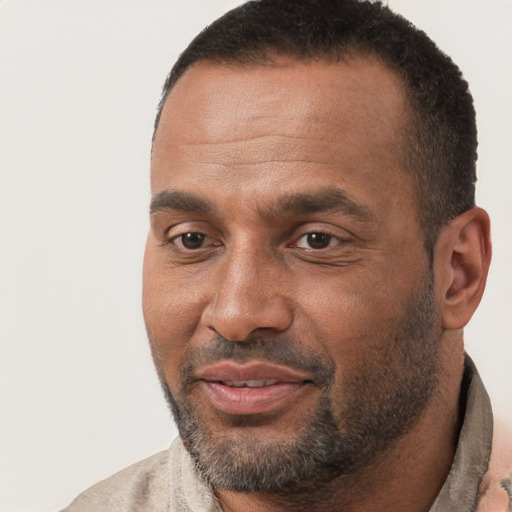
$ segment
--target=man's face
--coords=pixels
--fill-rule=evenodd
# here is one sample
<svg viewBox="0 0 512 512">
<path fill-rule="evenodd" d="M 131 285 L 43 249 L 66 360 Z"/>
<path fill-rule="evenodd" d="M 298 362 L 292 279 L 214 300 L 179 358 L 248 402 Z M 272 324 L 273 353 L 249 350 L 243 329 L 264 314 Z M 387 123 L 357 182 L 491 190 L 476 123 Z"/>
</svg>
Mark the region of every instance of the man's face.
<svg viewBox="0 0 512 512">
<path fill-rule="evenodd" d="M 336 64 L 283 62 L 278 65 L 234 69 L 202 62 L 186 72 L 168 97 L 153 146 L 151 183 L 153 196 L 151 221 L 144 266 L 144 313 L 155 362 L 183 439 L 207 479 L 215 486 L 240 491 L 275 492 L 307 480 L 324 480 L 363 469 L 411 426 L 430 398 L 437 381 L 440 330 L 432 289 L 432 277 L 418 221 L 412 180 L 402 167 L 406 105 L 399 79 L 376 60 L 359 58 Z"/>
</svg>

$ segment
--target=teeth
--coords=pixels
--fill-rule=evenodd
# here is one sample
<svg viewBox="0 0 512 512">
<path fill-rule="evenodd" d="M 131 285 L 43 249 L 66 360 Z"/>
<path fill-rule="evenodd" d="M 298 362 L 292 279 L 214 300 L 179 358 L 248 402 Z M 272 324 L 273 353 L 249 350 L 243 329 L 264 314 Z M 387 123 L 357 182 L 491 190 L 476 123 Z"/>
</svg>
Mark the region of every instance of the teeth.
<svg viewBox="0 0 512 512">
<path fill-rule="evenodd" d="M 246 387 L 253 388 L 269 386 L 277 383 L 277 380 L 248 380 L 246 381 L 222 381 L 223 384 L 230 387 Z"/>
</svg>

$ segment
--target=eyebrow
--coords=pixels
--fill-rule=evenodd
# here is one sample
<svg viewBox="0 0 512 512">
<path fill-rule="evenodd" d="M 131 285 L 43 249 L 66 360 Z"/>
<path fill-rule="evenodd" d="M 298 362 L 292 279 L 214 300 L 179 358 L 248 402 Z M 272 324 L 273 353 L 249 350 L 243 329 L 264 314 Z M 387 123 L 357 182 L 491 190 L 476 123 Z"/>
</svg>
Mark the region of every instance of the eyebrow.
<svg viewBox="0 0 512 512">
<path fill-rule="evenodd" d="M 301 215 L 324 212 L 339 212 L 351 216 L 358 217 L 362 220 L 369 220 L 374 217 L 370 208 L 350 198 L 344 190 L 336 188 L 325 188 L 309 193 L 303 193 L 286 195 L 276 200 L 269 208 L 269 214 L 277 216 L 287 214 L 292 214 Z"/>
<path fill-rule="evenodd" d="M 276 217 L 286 215 L 304 215 L 325 212 L 338 212 L 365 220 L 371 220 L 374 216 L 371 210 L 366 206 L 361 204 L 350 198 L 344 190 L 336 188 L 325 188 L 309 193 L 302 193 L 288 194 L 278 198 L 259 212 L 262 217 Z M 150 207 L 150 215 L 162 211 L 171 210 L 202 215 L 211 214 L 215 209 L 212 203 L 208 200 L 191 193 L 171 190 L 165 190 L 155 195 L 152 199 Z"/>
<path fill-rule="evenodd" d="M 170 191 L 166 190 L 157 194 L 152 198 L 150 206 L 150 214 L 154 214 L 161 211 L 168 210 L 174 210 L 186 213 L 194 213 L 202 215 L 206 215 L 212 212 L 213 208 L 210 202 L 198 196 L 188 193 L 177 191 Z"/>
</svg>

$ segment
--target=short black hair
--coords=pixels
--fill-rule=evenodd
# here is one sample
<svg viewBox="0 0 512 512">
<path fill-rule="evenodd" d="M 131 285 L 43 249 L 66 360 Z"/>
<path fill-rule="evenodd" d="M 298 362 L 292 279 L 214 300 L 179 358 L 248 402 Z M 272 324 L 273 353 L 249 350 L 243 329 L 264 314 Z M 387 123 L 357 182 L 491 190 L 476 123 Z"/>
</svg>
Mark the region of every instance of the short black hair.
<svg viewBox="0 0 512 512">
<path fill-rule="evenodd" d="M 180 77 L 193 65 L 202 61 L 239 66 L 272 64 L 278 55 L 303 60 L 322 60 L 335 63 L 350 55 L 374 55 L 401 78 L 410 107 L 404 135 L 404 166 L 414 179 L 418 200 L 418 218 L 424 233 L 426 249 L 431 257 L 439 231 L 446 223 L 474 206 L 477 150 L 477 134 L 473 99 L 460 70 L 447 55 L 443 53 L 425 33 L 378 1 L 366 0 L 252 0 L 228 12 L 203 30 L 190 44 L 177 60 L 165 82 L 155 124 L 156 131 L 167 96 Z"/>
</svg>

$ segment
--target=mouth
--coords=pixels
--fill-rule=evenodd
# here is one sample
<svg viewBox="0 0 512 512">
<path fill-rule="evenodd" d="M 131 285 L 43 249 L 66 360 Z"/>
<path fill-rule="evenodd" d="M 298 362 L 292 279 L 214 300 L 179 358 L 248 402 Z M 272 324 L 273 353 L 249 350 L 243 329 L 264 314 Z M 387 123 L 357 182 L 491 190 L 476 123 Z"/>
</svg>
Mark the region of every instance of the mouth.
<svg viewBox="0 0 512 512">
<path fill-rule="evenodd" d="M 275 385 L 280 381 L 277 380 L 239 380 L 235 381 L 220 381 L 220 383 L 226 386 L 231 387 L 242 388 L 246 387 L 251 388 L 257 388 Z"/>
<path fill-rule="evenodd" d="M 214 408 L 229 414 L 248 415 L 264 413 L 288 406 L 297 399 L 299 393 L 312 382 L 309 376 L 286 367 L 261 363 L 252 363 L 241 365 L 229 362 L 224 362 L 203 369 L 197 372 L 196 376 Z"/>
</svg>

